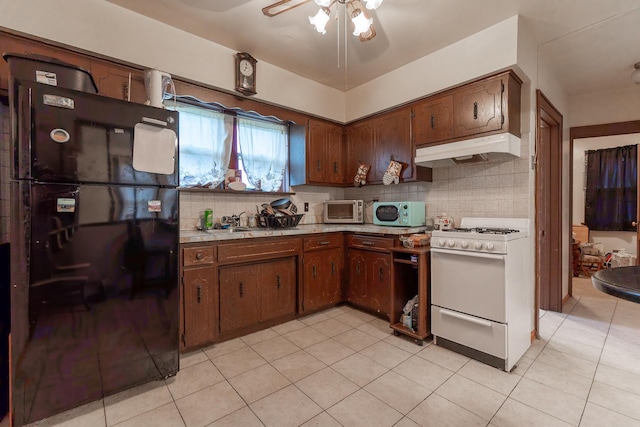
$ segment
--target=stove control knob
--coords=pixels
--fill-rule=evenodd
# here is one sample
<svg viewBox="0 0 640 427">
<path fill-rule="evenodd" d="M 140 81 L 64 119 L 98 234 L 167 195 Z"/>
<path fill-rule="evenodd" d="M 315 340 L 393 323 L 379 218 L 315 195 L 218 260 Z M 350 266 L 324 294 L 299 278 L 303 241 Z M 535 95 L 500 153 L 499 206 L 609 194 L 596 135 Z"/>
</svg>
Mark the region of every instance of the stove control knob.
<svg viewBox="0 0 640 427">
<path fill-rule="evenodd" d="M 494 244 L 490 242 L 488 244 L 487 242 L 487 246 L 486 244 L 488 250 L 493 250 L 494 248 Z"/>
<path fill-rule="evenodd" d="M 449 240 L 448 242 L 448 246 L 450 247 L 454 247 L 455 245 L 455 241 L 453 240 Z"/>
<path fill-rule="evenodd" d="M 444 247 L 446 243 L 445 239 L 439 239 L 439 246 Z"/>
<path fill-rule="evenodd" d="M 468 242 L 466 241 L 462 241 L 461 243 L 461 247 L 465 249 L 468 248 Z"/>
<path fill-rule="evenodd" d="M 474 247 L 477 251 L 478 250 L 482 249 L 482 243 L 480 242 L 475 242 Z"/>
</svg>

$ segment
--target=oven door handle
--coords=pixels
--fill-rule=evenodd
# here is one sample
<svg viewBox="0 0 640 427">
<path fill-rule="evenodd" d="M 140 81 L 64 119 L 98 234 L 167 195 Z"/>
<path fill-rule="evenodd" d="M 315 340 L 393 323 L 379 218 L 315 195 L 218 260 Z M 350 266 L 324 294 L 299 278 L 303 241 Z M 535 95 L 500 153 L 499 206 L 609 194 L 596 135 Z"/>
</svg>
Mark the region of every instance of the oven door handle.
<svg viewBox="0 0 640 427">
<path fill-rule="evenodd" d="M 445 315 L 473 323 L 483 326 L 488 327 L 492 327 L 492 322 L 482 319 L 471 316 L 440 308 L 439 310 L 441 314 Z"/>
<path fill-rule="evenodd" d="M 477 252 L 458 250 L 452 250 L 437 248 L 432 248 L 429 250 L 433 253 L 440 253 L 461 256 L 466 256 L 483 258 L 488 259 L 502 260 L 506 259 L 504 254 L 491 254 L 487 253 Z"/>
</svg>

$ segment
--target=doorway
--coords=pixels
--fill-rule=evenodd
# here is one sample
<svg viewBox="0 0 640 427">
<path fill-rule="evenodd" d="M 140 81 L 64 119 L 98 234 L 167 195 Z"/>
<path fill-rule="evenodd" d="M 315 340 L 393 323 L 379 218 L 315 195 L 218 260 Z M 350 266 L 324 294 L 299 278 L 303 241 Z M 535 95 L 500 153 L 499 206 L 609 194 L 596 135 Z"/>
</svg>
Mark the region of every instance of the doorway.
<svg viewBox="0 0 640 427">
<path fill-rule="evenodd" d="M 562 129 L 563 117 L 539 89 L 536 93 L 537 106 L 536 111 L 536 187 L 535 198 L 536 246 L 535 250 L 536 258 L 535 293 L 536 297 L 535 312 L 541 309 L 555 311 L 562 311 L 562 198 Z M 535 330 L 538 331 L 538 316 L 535 316 Z"/>
<path fill-rule="evenodd" d="M 574 151 L 574 144 L 576 139 L 604 137 L 609 136 L 633 134 L 640 133 L 640 121 L 631 121 L 627 122 L 610 123 L 598 125 L 575 127 L 570 128 L 570 145 L 569 149 L 570 153 L 570 159 L 573 159 Z M 573 161 L 569 161 L 569 212 L 570 218 L 573 218 L 573 200 L 574 196 L 573 187 Z M 568 281 L 568 295 L 573 295 L 572 286 L 573 275 L 570 270 Z M 640 254 L 640 235 L 637 229 L 636 234 L 636 254 Z M 571 244 L 571 228 L 567 230 L 569 246 L 565 249 L 571 253 L 572 249 Z M 640 186 L 638 184 L 638 196 L 637 198 L 640 204 Z M 640 214 L 640 205 L 637 209 L 637 219 Z M 637 175 L 638 183 L 640 185 L 640 173 Z"/>
</svg>

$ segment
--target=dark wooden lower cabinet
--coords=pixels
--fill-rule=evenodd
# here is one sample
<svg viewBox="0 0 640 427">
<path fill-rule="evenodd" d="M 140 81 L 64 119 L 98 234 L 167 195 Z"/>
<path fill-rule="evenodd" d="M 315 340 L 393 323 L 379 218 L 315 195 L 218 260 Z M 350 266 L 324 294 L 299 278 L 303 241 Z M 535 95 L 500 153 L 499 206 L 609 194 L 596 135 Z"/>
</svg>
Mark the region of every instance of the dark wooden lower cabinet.
<svg viewBox="0 0 640 427">
<path fill-rule="evenodd" d="M 343 301 L 344 237 L 342 233 L 328 233 L 303 238 L 304 256 L 304 270 L 300 312 L 307 313 L 338 304 Z"/>
<path fill-rule="evenodd" d="M 223 266 L 219 270 L 220 320 L 220 333 L 225 334 L 255 325 L 268 320 L 295 314 L 296 308 L 297 264 L 296 257 L 289 257 L 258 263 Z"/>
<path fill-rule="evenodd" d="M 304 312 L 308 312 L 313 311 L 336 304 L 342 301 L 342 280 L 343 252 L 342 248 L 334 248 L 305 253 L 304 264 L 304 276 L 303 299 L 302 308 Z"/>
<path fill-rule="evenodd" d="M 350 248 L 348 256 L 349 260 L 349 290 L 347 296 L 347 300 L 352 303 L 375 311 L 381 314 L 388 315 L 390 309 L 389 305 L 390 285 L 390 254 L 384 253 Z"/>
<path fill-rule="evenodd" d="M 183 247 L 182 252 L 182 262 L 183 268 L 181 285 L 181 333 L 180 346 L 183 350 L 203 345 L 215 341 L 218 336 L 218 284 L 217 269 L 214 263 L 214 246 L 197 246 L 195 247 Z"/>
<path fill-rule="evenodd" d="M 347 299 L 350 303 L 387 316 L 390 312 L 389 298 L 390 294 L 390 287 L 391 255 L 389 250 L 396 242 L 394 238 L 388 237 L 352 234 L 347 237 L 348 252 L 349 275 Z"/>
<path fill-rule="evenodd" d="M 368 271 L 369 301 L 370 308 L 380 313 L 389 315 L 390 311 L 389 296 L 390 298 L 390 286 L 391 254 L 372 252 L 369 254 Z"/>
<path fill-rule="evenodd" d="M 296 257 L 288 257 L 263 264 L 259 267 L 261 286 L 260 284 L 262 306 L 261 309 L 261 321 L 279 317 L 295 313 L 296 303 L 296 288 L 297 284 L 296 275 Z"/>
<path fill-rule="evenodd" d="M 261 296 L 259 280 L 259 269 L 252 265 L 247 265 L 239 266 L 234 265 L 219 268 L 220 321 L 220 333 L 225 333 L 251 325 L 261 320 Z"/>
<path fill-rule="evenodd" d="M 349 271 L 349 280 L 347 296 L 348 301 L 355 304 L 365 306 L 369 306 L 369 296 L 367 282 L 367 276 L 368 252 L 363 250 L 355 249 L 349 249 L 348 253 Z"/>
<path fill-rule="evenodd" d="M 356 306 L 387 316 L 390 312 L 390 282 L 391 256 L 389 249 L 395 242 L 394 237 L 358 234 L 347 235 L 347 251 L 344 233 L 328 233 L 299 238 L 268 238 L 206 244 L 186 244 L 182 246 L 182 316 L 181 349 L 186 350 L 249 333 L 294 318 L 299 314 L 310 313 L 336 305 L 346 300 Z"/>
<path fill-rule="evenodd" d="M 216 339 L 217 296 L 215 278 L 215 266 L 209 266 L 185 270 L 183 276 L 183 303 L 185 308 L 184 313 L 184 331 L 183 336 L 184 348 L 192 347 L 212 341 Z"/>
</svg>

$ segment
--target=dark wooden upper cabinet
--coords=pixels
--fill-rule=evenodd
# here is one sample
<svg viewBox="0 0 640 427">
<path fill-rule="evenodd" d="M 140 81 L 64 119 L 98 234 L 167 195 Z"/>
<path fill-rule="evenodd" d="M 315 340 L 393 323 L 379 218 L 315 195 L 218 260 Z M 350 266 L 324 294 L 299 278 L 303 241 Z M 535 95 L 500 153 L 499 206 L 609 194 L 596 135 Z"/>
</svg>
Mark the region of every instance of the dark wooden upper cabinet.
<svg viewBox="0 0 640 427">
<path fill-rule="evenodd" d="M 473 135 L 502 129 L 502 95 L 504 86 L 502 80 L 498 78 L 471 84 L 463 88 L 456 91 L 453 96 L 454 107 L 453 124 L 453 137 Z"/>
<path fill-rule="evenodd" d="M 445 140 L 449 139 L 453 137 L 453 95 L 437 96 L 430 98 L 413 107 L 413 125 L 414 141 L 415 145 L 423 145 Z"/>
<path fill-rule="evenodd" d="M 360 164 L 366 164 L 371 166 L 367 176 L 367 182 L 374 181 L 376 176 L 376 154 L 374 151 L 374 120 L 366 120 L 352 125 L 348 126 L 346 131 L 347 139 L 347 163 L 345 167 L 345 179 L 347 183 L 352 183 Z"/>
<path fill-rule="evenodd" d="M 378 182 L 382 180 L 391 160 L 399 161 L 403 166 L 401 177 L 402 181 L 412 178 L 413 172 L 413 158 L 414 156 L 411 135 L 411 108 L 404 108 L 377 117 L 375 121 L 375 145 L 376 161 L 375 174 L 371 180 Z"/>
<path fill-rule="evenodd" d="M 290 153 L 291 185 L 314 184 L 320 185 L 333 184 L 340 185 L 344 184 L 344 162 L 343 125 L 311 118 L 308 121 L 308 128 L 305 134 L 300 133 L 300 129 L 290 129 Z"/>
</svg>

